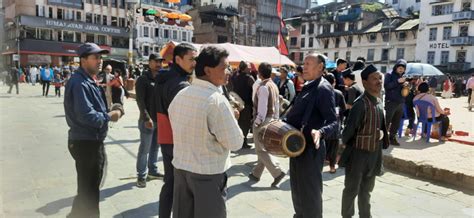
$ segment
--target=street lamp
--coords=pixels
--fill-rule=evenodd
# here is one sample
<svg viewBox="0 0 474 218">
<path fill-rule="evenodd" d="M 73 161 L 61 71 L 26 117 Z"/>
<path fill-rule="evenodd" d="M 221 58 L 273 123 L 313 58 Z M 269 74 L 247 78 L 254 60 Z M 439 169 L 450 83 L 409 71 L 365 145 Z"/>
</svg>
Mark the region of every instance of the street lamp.
<svg viewBox="0 0 474 218">
<path fill-rule="evenodd" d="M 17 53 L 18 61 L 17 59 L 18 65 L 18 70 L 20 70 L 21 64 L 20 59 L 21 61 L 20 54 L 20 34 L 21 36 L 20 27 L 20 17 L 17 17 L 16 20 L 16 22 L 11 21 L 7 23 L 7 26 L 11 27 L 9 28 L 15 27 L 15 31 L 17 48 Z M 13 57 L 12 58 L 13 60 Z"/>
<path fill-rule="evenodd" d="M 130 67 L 133 63 L 133 38 L 135 19 L 135 15 L 136 7 L 139 2 L 139 0 L 126 0 L 127 4 L 129 5 L 128 10 L 127 16 L 129 23 L 128 21 L 129 27 L 128 25 L 129 35 L 129 43 L 128 60 L 128 64 Z"/>
</svg>

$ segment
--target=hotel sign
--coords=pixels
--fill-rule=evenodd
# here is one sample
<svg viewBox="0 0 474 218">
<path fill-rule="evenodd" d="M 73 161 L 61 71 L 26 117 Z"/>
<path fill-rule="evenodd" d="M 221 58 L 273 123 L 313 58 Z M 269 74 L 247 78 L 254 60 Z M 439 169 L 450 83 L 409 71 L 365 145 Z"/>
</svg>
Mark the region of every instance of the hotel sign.
<svg viewBox="0 0 474 218">
<path fill-rule="evenodd" d="M 447 43 L 430 43 L 429 46 L 430 49 L 443 49 L 450 48 L 449 44 Z"/>
<path fill-rule="evenodd" d="M 26 16 L 21 16 L 21 24 L 27 26 L 43 28 L 57 29 L 73 31 L 79 32 L 94 33 L 108 35 L 124 37 L 128 37 L 128 32 L 123 28 L 87 23 L 82 22 L 68 21 L 53 19 L 46 18 L 42 17 Z"/>
</svg>

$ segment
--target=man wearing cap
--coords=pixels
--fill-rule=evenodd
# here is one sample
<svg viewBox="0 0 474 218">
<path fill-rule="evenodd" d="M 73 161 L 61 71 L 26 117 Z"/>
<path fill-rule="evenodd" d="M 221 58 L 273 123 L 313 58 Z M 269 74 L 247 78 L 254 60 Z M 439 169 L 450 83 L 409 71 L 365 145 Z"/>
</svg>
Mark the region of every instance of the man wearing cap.
<svg viewBox="0 0 474 218">
<path fill-rule="evenodd" d="M 137 156 L 136 168 L 137 172 L 137 187 L 143 188 L 146 187 L 146 179 L 163 178 L 163 174 L 159 173 L 157 164 L 158 152 L 159 149 L 157 141 L 157 120 L 154 99 L 155 101 L 155 94 L 154 89 L 156 76 L 161 68 L 163 59 L 159 54 L 151 54 L 149 57 L 149 70 L 144 72 L 144 74 L 137 79 L 135 84 L 136 100 L 140 113 L 138 122 L 138 126 L 140 133 L 140 143 Z"/>
<path fill-rule="evenodd" d="M 336 89 L 340 90 L 343 93 L 345 93 L 345 88 L 344 83 L 342 77 L 342 73 L 345 69 L 346 70 L 348 63 L 346 60 L 339 58 L 336 62 L 336 69 L 334 69 L 331 73 L 335 76 L 336 80 Z"/>
<path fill-rule="evenodd" d="M 280 70 L 280 79 L 276 85 L 278 86 L 279 91 L 279 95 L 280 95 L 287 100 L 291 102 L 293 99 L 296 93 L 295 92 L 295 87 L 293 82 L 288 76 L 288 69 L 285 67 L 281 67 Z"/>
<path fill-rule="evenodd" d="M 355 75 L 351 69 L 346 69 L 342 74 L 345 87 L 345 93 L 346 107 L 348 110 L 345 115 L 347 116 L 349 111 L 352 107 L 354 103 L 354 102 L 363 92 L 359 87 L 355 81 Z"/>
<path fill-rule="evenodd" d="M 382 87 L 382 75 L 373 65 L 369 65 L 362 71 L 361 75 L 365 89 L 364 94 L 356 100 L 349 115 L 347 124 L 344 129 L 342 135 L 342 140 L 346 147 L 341 157 L 340 166 L 345 167 L 345 187 L 343 191 L 341 213 L 342 217 L 352 217 L 354 214 L 354 201 L 356 196 L 358 196 L 359 214 L 360 217 L 371 217 L 370 208 L 370 193 L 373 189 L 375 184 L 375 176 L 382 174 L 382 149 L 388 148 L 389 144 L 386 126 L 385 125 L 383 105 L 381 99 L 379 98 Z"/>
<path fill-rule="evenodd" d="M 97 45 L 93 43 L 84 43 L 77 49 L 77 53 L 80 58 L 80 66 L 74 74 L 72 75 L 65 88 L 64 106 L 66 119 L 67 123 L 70 128 L 68 134 L 68 148 L 75 162 L 78 186 L 77 195 L 74 199 L 71 212 L 68 217 L 99 217 L 99 187 L 101 182 L 106 156 L 103 142 L 107 134 L 109 121 L 118 121 L 123 114 L 123 109 L 108 111 L 103 90 L 96 83 L 93 78 L 99 71 L 102 59 L 100 55 L 110 53 L 106 50 L 102 49 Z"/>
<path fill-rule="evenodd" d="M 320 54 L 311 53 L 305 58 L 303 72 L 302 76 L 307 82 L 299 95 L 295 98 L 293 106 L 289 111 L 286 118 L 286 122 L 296 128 L 301 130 L 306 140 L 306 146 L 303 152 L 300 156 L 290 158 L 290 179 L 293 205 L 295 212 L 294 217 L 309 217 L 313 218 L 322 217 L 322 170 L 326 152 L 325 137 L 334 134 L 337 128 L 336 108 L 333 88 L 326 79 L 322 78 L 325 67 L 325 57 Z"/>
</svg>

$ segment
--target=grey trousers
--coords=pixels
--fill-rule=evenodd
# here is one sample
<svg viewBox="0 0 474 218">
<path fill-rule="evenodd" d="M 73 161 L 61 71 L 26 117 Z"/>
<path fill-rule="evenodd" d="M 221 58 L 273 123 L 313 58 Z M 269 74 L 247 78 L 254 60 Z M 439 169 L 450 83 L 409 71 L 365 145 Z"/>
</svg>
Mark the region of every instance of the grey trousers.
<svg viewBox="0 0 474 218">
<path fill-rule="evenodd" d="M 272 120 L 267 118 L 259 127 L 253 127 L 253 131 L 255 146 L 255 150 L 258 158 L 257 165 L 252 169 L 252 173 L 255 177 L 260 178 L 265 168 L 269 171 L 273 178 L 277 177 L 283 172 L 279 166 L 279 164 L 268 152 L 264 150 L 264 147 L 262 143 L 259 139 L 258 135 L 262 129 L 261 127 L 271 121 Z"/>
<path fill-rule="evenodd" d="M 227 175 L 226 173 L 211 175 L 206 175 L 198 174 L 174 168 L 174 179 L 173 218 L 224 218 L 228 215 L 226 213 L 227 183 Z"/>
</svg>

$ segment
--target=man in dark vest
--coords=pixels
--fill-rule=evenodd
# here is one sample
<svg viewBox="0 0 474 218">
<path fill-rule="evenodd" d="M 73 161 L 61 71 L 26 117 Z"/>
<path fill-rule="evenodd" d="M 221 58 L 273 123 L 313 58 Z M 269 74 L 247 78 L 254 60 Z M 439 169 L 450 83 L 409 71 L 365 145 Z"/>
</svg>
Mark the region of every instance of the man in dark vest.
<svg viewBox="0 0 474 218">
<path fill-rule="evenodd" d="M 354 214 L 354 201 L 356 196 L 358 196 L 359 214 L 360 217 L 371 217 L 370 208 L 370 193 L 373 189 L 375 184 L 375 176 L 382 174 L 382 148 L 386 149 L 389 145 L 389 140 L 385 124 L 383 107 L 381 99 L 379 98 L 382 87 L 382 75 L 373 65 L 369 65 L 362 71 L 361 75 L 365 91 L 363 95 L 356 100 L 349 115 L 347 124 L 344 129 L 342 135 L 342 140 L 346 147 L 341 157 L 340 166 L 345 167 L 345 187 L 343 191 L 341 216 L 346 217 L 352 217 Z"/>
<path fill-rule="evenodd" d="M 324 140 L 335 132 L 337 128 L 336 108 L 333 88 L 326 79 L 322 78 L 325 67 L 326 60 L 324 55 L 312 53 L 304 59 L 303 77 L 307 82 L 299 95 L 295 98 L 293 106 L 287 116 L 286 122 L 296 128 L 301 130 L 306 140 L 306 146 L 302 154 L 296 157 L 290 158 L 290 180 L 293 204 L 295 212 L 294 217 L 308 217 L 315 218 L 322 217 L 322 170 L 326 152 L 326 148 Z"/>
</svg>

